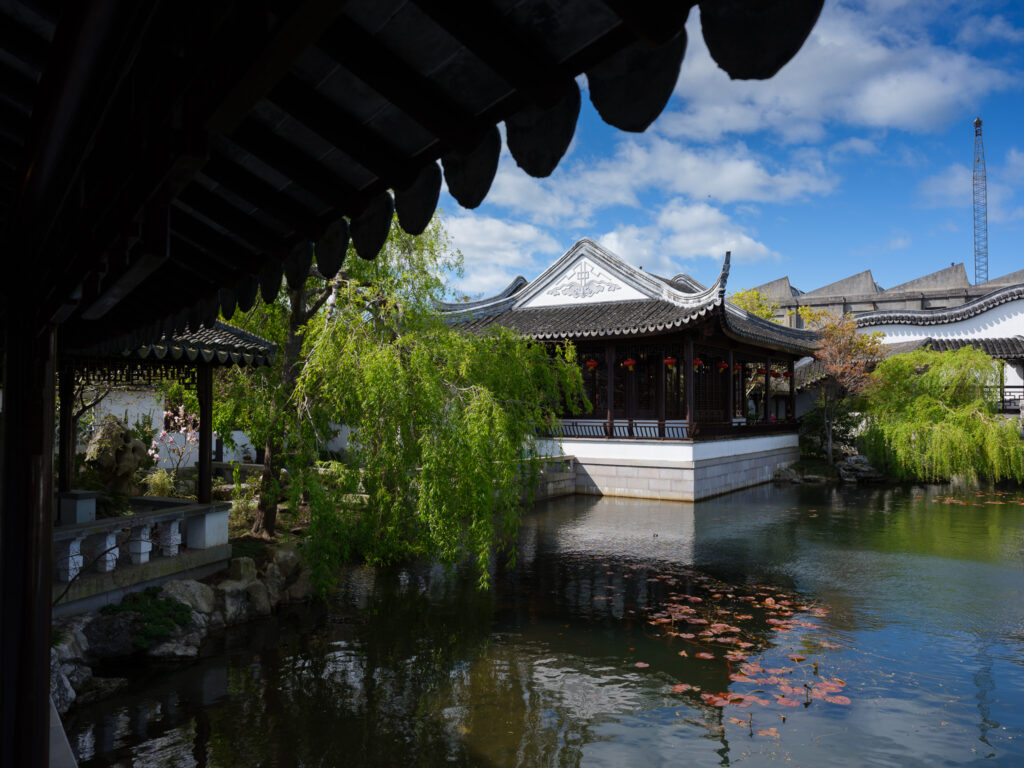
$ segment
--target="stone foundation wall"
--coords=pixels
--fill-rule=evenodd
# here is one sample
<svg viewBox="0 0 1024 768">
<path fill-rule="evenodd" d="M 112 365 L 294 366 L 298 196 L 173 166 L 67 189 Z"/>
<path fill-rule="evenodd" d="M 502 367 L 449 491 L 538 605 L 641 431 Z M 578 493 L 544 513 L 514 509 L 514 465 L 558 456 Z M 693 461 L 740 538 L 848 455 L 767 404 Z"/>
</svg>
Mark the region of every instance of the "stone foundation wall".
<svg viewBox="0 0 1024 768">
<path fill-rule="evenodd" d="M 799 459 L 799 449 L 795 446 L 786 446 L 758 452 L 678 461 L 647 459 L 576 458 L 575 492 L 583 494 L 630 497 L 667 500 L 694 501 L 770 481 L 777 468 L 788 466 Z"/>
</svg>

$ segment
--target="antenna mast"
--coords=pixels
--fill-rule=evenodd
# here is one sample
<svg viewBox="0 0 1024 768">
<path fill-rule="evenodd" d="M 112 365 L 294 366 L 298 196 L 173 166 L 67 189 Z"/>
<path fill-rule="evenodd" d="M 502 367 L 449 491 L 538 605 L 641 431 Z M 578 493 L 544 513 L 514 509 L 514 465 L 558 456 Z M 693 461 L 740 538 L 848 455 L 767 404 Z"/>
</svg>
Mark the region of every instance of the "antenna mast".
<svg viewBox="0 0 1024 768">
<path fill-rule="evenodd" d="M 982 121 L 979 116 L 974 121 L 975 136 L 974 147 L 973 174 L 974 255 L 975 267 L 975 286 L 988 281 L 988 244 L 987 221 L 987 191 L 986 168 L 982 134 Z"/>
</svg>

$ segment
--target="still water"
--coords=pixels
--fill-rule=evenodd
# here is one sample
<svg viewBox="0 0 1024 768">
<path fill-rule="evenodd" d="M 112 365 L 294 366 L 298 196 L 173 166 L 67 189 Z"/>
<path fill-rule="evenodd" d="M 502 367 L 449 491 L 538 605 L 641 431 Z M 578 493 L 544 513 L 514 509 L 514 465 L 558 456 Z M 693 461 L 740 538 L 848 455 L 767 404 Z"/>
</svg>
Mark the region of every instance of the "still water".
<svg viewBox="0 0 1024 768">
<path fill-rule="evenodd" d="M 524 518 L 516 565 L 496 568 L 494 589 L 480 593 L 470 575 L 436 568 L 345 572 L 341 592 L 330 605 L 240 627 L 206 647 L 206 657 L 185 667 L 134 674 L 132 687 L 112 699 L 76 709 L 65 722 L 82 766 L 515 766 L 579 766 L 742 765 L 851 766 L 1024 765 L 1024 494 L 923 488 L 762 487 L 696 505 L 577 497 L 539 504 Z"/>
</svg>

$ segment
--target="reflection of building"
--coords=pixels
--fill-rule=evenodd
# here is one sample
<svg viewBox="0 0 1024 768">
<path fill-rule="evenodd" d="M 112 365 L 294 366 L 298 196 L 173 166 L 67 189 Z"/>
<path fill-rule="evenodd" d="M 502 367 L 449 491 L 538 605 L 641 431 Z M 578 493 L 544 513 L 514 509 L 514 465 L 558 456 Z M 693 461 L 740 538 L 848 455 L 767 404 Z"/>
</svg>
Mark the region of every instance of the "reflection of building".
<svg viewBox="0 0 1024 768">
<path fill-rule="evenodd" d="M 444 306 L 451 320 L 476 333 L 504 325 L 544 342 L 573 341 L 577 346 L 591 411 L 580 418 L 565 418 L 561 430 L 563 451 L 579 460 L 577 491 L 652 498 L 697 499 L 768 480 L 776 467 L 797 457 L 792 374 L 794 361 L 811 352 L 813 335 L 759 319 L 724 301 L 729 265 L 728 256 L 719 279 L 708 289 L 683 274 L 668 280 L 634 268 L 586 238 L 579 242 L 532 283 L 519 278 L 499 295 L 475 302 Z M 771 397 L 782 389 L 786 397 Z"/>
</svg>

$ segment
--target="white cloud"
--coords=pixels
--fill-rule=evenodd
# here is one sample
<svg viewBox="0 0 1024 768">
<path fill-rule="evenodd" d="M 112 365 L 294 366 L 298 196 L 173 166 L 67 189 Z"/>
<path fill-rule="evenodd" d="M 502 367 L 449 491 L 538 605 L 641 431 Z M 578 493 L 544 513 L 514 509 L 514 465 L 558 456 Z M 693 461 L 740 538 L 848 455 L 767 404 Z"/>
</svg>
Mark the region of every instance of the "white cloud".
<svg viewBox="0 0 1024 768">
<path fill-rule="evenodd" d="M 879 154 L 879 148 L 875 143 L 867 139 L 856 137 L 852 137 L 833 144 L 828 151 L 828 159 L 832 162 L 846 159 L 851 156 L 862 156 L 875 155 Z"/>
<path fill-rule="evenodd" d="M 895 234 L 888 242 L 886 246 L 888 250 L 902 250 L 910 247 L 912 243 L 912 240 L 910 236 L 906 234 Z"/>
<path fill-rule="evenodd" d="M 822 140 L 829 124 L 925 131 L 935 129 L 958 111 L 989 94 L 1018 86 L 1015 76 L 962 51 L 934 44 L 928 34 L 928 24 L 943 12 L 928 5 L 933 19 L 922 19 L 920 13 L 886 7 L 865 10 L 844 2 L 829 2 L 801 51 L 770 81 L 733 81 L 715 64 L 702 41 L 697 14 L 692 14 L 688 26 L 690 45 L 675 92 L 686 106 L 663 114 L 655 126 L 666 135 L 716 141 L 726 134 L 740 134 L 768 130 L 791 142 Z"/>
<path fill-rule="evenodd" d="M 1024 42 L 1024 29 L 1015 27 L 1003 15 L 996 15 L 991 17 L 977 16 L 972 16 L 963 23 L 957 35 L 957 40 L 966 45 L 972 46 L 984 44 L 993 41 L 1016 43 Z"/>
<path fill-rule="evenodd" d="M 528 177 L 507 157 L 502 160 L 487 202 L 529 219 L 534 225 L 589 228 L 597 211 L 616 206 L 641 207 L 644 194 L 684 195 L 695 200 L 711 200 L 724 203 L 745 202 L 783 202 L 829 193 L 838 181 L 826 168 L 819 152 L 805 150 L 787 153 L 788 164 L 782 167 L 753 152 L 741 142 L 719 147 L 688 147 L 662 137 L 645 136 L 621 141 L 612 156 L 560 167 L 548 180 L 542 181 Z"/>
<path fill-rule="evenodd" d="M 599 242 L 629 262 L 664 276 L 671 276 L 683 270 L 683 262 L 706 258 L 721 261 L 726 251 L 731 251 L 735 262 L 752 262 L 768 259 L 778 259 L 780 255 L 749 235 L 744 227 L 735 222 L 723 211 L 705 203 L 689 204 L 678 198 L 672 200 L 661 209 L 653 225 L 641 227 L 633 225 L 619 227 L 599 237 Z"/>
<path fill-rule="evenodd" d="M 973 209 L 973 175 L 971 169 L 961 163 L 954 163 L 939 172 L 922 180 L 917 187 L 924 207 L 939 208 L 947 207 L 961 209 L 966 217 L 971 217 Z M 1006 168 L 995 167 L 989 171 L 986 185 L 988 220 L 991 224 L 1024 219 L 1024 206 L 1015 203 L 1015 186 L 999 179 L 1014 179 L 1013 174 L 1019 172 L 1018 163 L 1024 164 L 1024 156 L 1011 149 Z"/>
<path fill-rule="evenodd" d="M 466 277 L 457 283 L 459 289 L 471 295 L 479 294 L 490 295 L 506 287 L 519 273 L 531 278 L 536 272 L 538 265 L 537 255 L 561 254 L 561 246 L 553 237 L 531 224 L 506 221 L 470 213 L 447 217 L 444 223 L 454 244 L 465 257 Z"/>
</svg>

